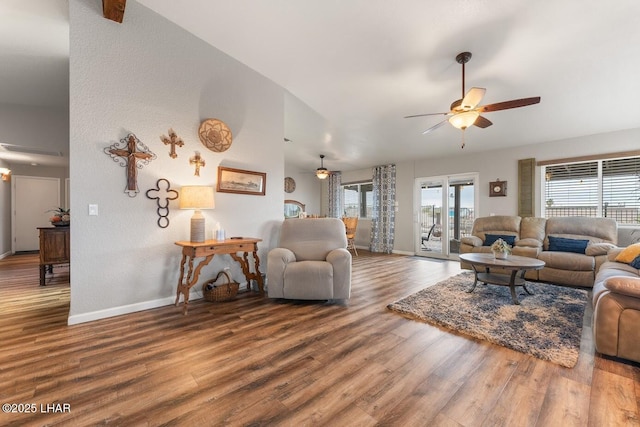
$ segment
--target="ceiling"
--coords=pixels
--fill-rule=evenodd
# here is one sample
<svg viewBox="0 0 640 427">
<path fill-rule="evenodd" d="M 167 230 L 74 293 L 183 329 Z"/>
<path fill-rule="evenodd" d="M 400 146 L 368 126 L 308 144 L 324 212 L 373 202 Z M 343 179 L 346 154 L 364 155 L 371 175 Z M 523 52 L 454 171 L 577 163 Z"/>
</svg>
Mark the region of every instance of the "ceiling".
<svg viewBox="0 0 640 427">
<path fill-rule="evenodd" d="M 448 156 L 640 127 L 640 79 L 636 78 L 640 63 L 640 1 L 562 0 L 550 3 L 525 0 L 351 0 L 347 1 L 329 0 L 233 0 L 136 0 L 287 89 L 293 96 L 286 100 L 285 137 L 292 141 L 285 146 L 286 163 L 302 170 L 313 170 L 319 166 L 319 154 L 326 154 L 325 166 L 331 169 L 353 170 L 378 164 L 424 158 Z M 538 105 L 483 114 L 494 123 L 486 129 L 473 127 L 465 132 L 466 146 L 461 150 L 461 132 L 448 124 L 426 135 L 421 134 L 443 117 L 402 118 L 407 115 L 447 111 L 451 102 L 461 97 L 461 68 L 454 56 L 466 50 L 474 55 L 466 67 L 466 85 L 487 88 L 482 104 L 536 96 L 543 98 Z M 36 43 L 37 34 L 43 35 L 29 60 L 39 56 L 50 62 L 51 77 L 58 79 L 55 64 L 60 45 L 45 33 L 59 31 L 60 11 L 47 0 L 3 0 L 0 12 L 8 6 L 27 14 L 25 3 L 39 4 L 34 10 L 34 21 L 21 19 L 29 36 L 21 37 L 17 17 L 10 31 L 3 24 L 0 37 L 3 56 L 7 50 L 15 59 Z M 35 95 L 27 85 L 19 86 L 27 99 Z M 135 25 L 127 11 L 122 25 Z M 29 77 L 45 79 L 47 75 L 42 67 L 40 73 Z M 0 103 L 5 96 L 17 96 L 0 89 Z M 42 100 L 51 103 L 55 93 Z M 13 77 L 1 74 L 4 83 Z M 320 123 L 315 112 L 325 119 Z"/>
<path fill-rule="evenodd" d="M 41 108 L 68 111 L 69 101 L 69 33 L 68 0 L 1 0 L 0 5 L 0 64 L 0 108 Z M 0 129 L 0 158 L 13 163 L 34 163 L 47 166 L 67 166 L 68 156 L 61 157 L 60 153 L 68 153 L 68 147 L 61 146 L 65 141 L 47 140 L 38 148 L 29 143 L 28 152 L 22 152 L 20 141 L 8 140 L 6 135 Z M 2 143 L 17 147 L 18 151 L 4 151 Z"/>
</svg>

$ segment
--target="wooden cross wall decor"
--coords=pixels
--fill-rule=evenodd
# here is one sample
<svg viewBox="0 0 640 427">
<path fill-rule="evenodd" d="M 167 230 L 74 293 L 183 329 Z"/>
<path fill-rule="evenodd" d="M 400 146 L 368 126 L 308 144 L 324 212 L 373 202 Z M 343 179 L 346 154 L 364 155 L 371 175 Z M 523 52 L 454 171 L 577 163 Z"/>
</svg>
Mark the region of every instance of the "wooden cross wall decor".
<svg viewBox="0 0 640 427">
<path fill-rule="evenodd" d="M 127 184 L 125 191 L 130 197 L 134 197 L 138 194 L 137 177 L 137 169 L 141 169 L 145 165 L 146 165 L 157 156 L 131 132 L 127 137 L 122 139 L 118 142 L 104 149 L 105 153 L 111 156 L 114 161 L 127 168 Z"/>
<path fill-rule="evenodd" d="M 174 159 L 177 157 L 176 149 L 175 151 L 176 146 L 181 147 L 185 144 L 183 141 L 176 133 L 171 127 L 168 132 L 169 136 L 162 135 L 160 138 L 162 142 L 166 145 L 171 145 L 170 157 Z"/>
<path fill-rule="evenodd" d="M 189 162 L 191 165 L 195 165 L 195 171 L 194 176 L 200 176 L 200 167 L 204 167 L 205 165 L 205 161 L 201 157 L 199 152 L 195 152 L 195 156 L 190 158 Z"/>
</svg>

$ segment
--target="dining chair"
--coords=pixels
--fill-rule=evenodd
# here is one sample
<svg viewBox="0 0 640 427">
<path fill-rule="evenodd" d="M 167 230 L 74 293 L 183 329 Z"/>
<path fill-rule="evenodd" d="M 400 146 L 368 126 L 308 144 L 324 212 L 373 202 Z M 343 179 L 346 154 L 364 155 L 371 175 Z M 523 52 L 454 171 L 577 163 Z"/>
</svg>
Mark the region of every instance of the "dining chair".
<svg viewBox="0 0 640 427">
<path fill-rule="evenodd" d="M 347 240 L 347 250 L 353 250 L 355 255 L 358 256 L 357 250 L 355 246 L 355 239 L 358 221 L 358 217 L 343 217 L 342 219 L 345 225 Z"/>
</svg>

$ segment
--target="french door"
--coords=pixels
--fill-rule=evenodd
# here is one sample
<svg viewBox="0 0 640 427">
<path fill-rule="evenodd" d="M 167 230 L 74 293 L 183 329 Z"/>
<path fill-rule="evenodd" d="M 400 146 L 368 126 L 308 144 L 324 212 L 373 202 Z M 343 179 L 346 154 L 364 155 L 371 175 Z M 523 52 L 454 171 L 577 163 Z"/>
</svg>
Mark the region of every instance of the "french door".
<svg viewBox="0 0 640 427">
<path fill-rule="evenodd" d="M 478 173 L 418 178 L 415 181 L 415 191 L 414 195 L 415 205 L 415 243 L 417 255 L 438 258 L 456 259 L 459 252 L 460 241 L 463 236 L 470 235 L 477 208 L 477 191 Z"/>
</svg>

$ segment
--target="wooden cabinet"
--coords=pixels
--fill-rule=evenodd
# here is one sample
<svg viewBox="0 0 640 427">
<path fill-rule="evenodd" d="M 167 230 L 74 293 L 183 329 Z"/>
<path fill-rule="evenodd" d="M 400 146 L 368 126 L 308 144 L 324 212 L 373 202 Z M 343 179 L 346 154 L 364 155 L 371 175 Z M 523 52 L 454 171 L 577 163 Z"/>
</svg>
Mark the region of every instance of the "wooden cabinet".
<svg viewBox="0 0 640 427">
<path fill-rule="evenodd" d="M 52 273 L 53 265 L 60 264 L 66 264 L 70 262 L 70 227 L 39 227 L 39 243 L 40 265 L 40 285 L 45 286 L 45 274 L 48 269 Z"/>
</svg>

